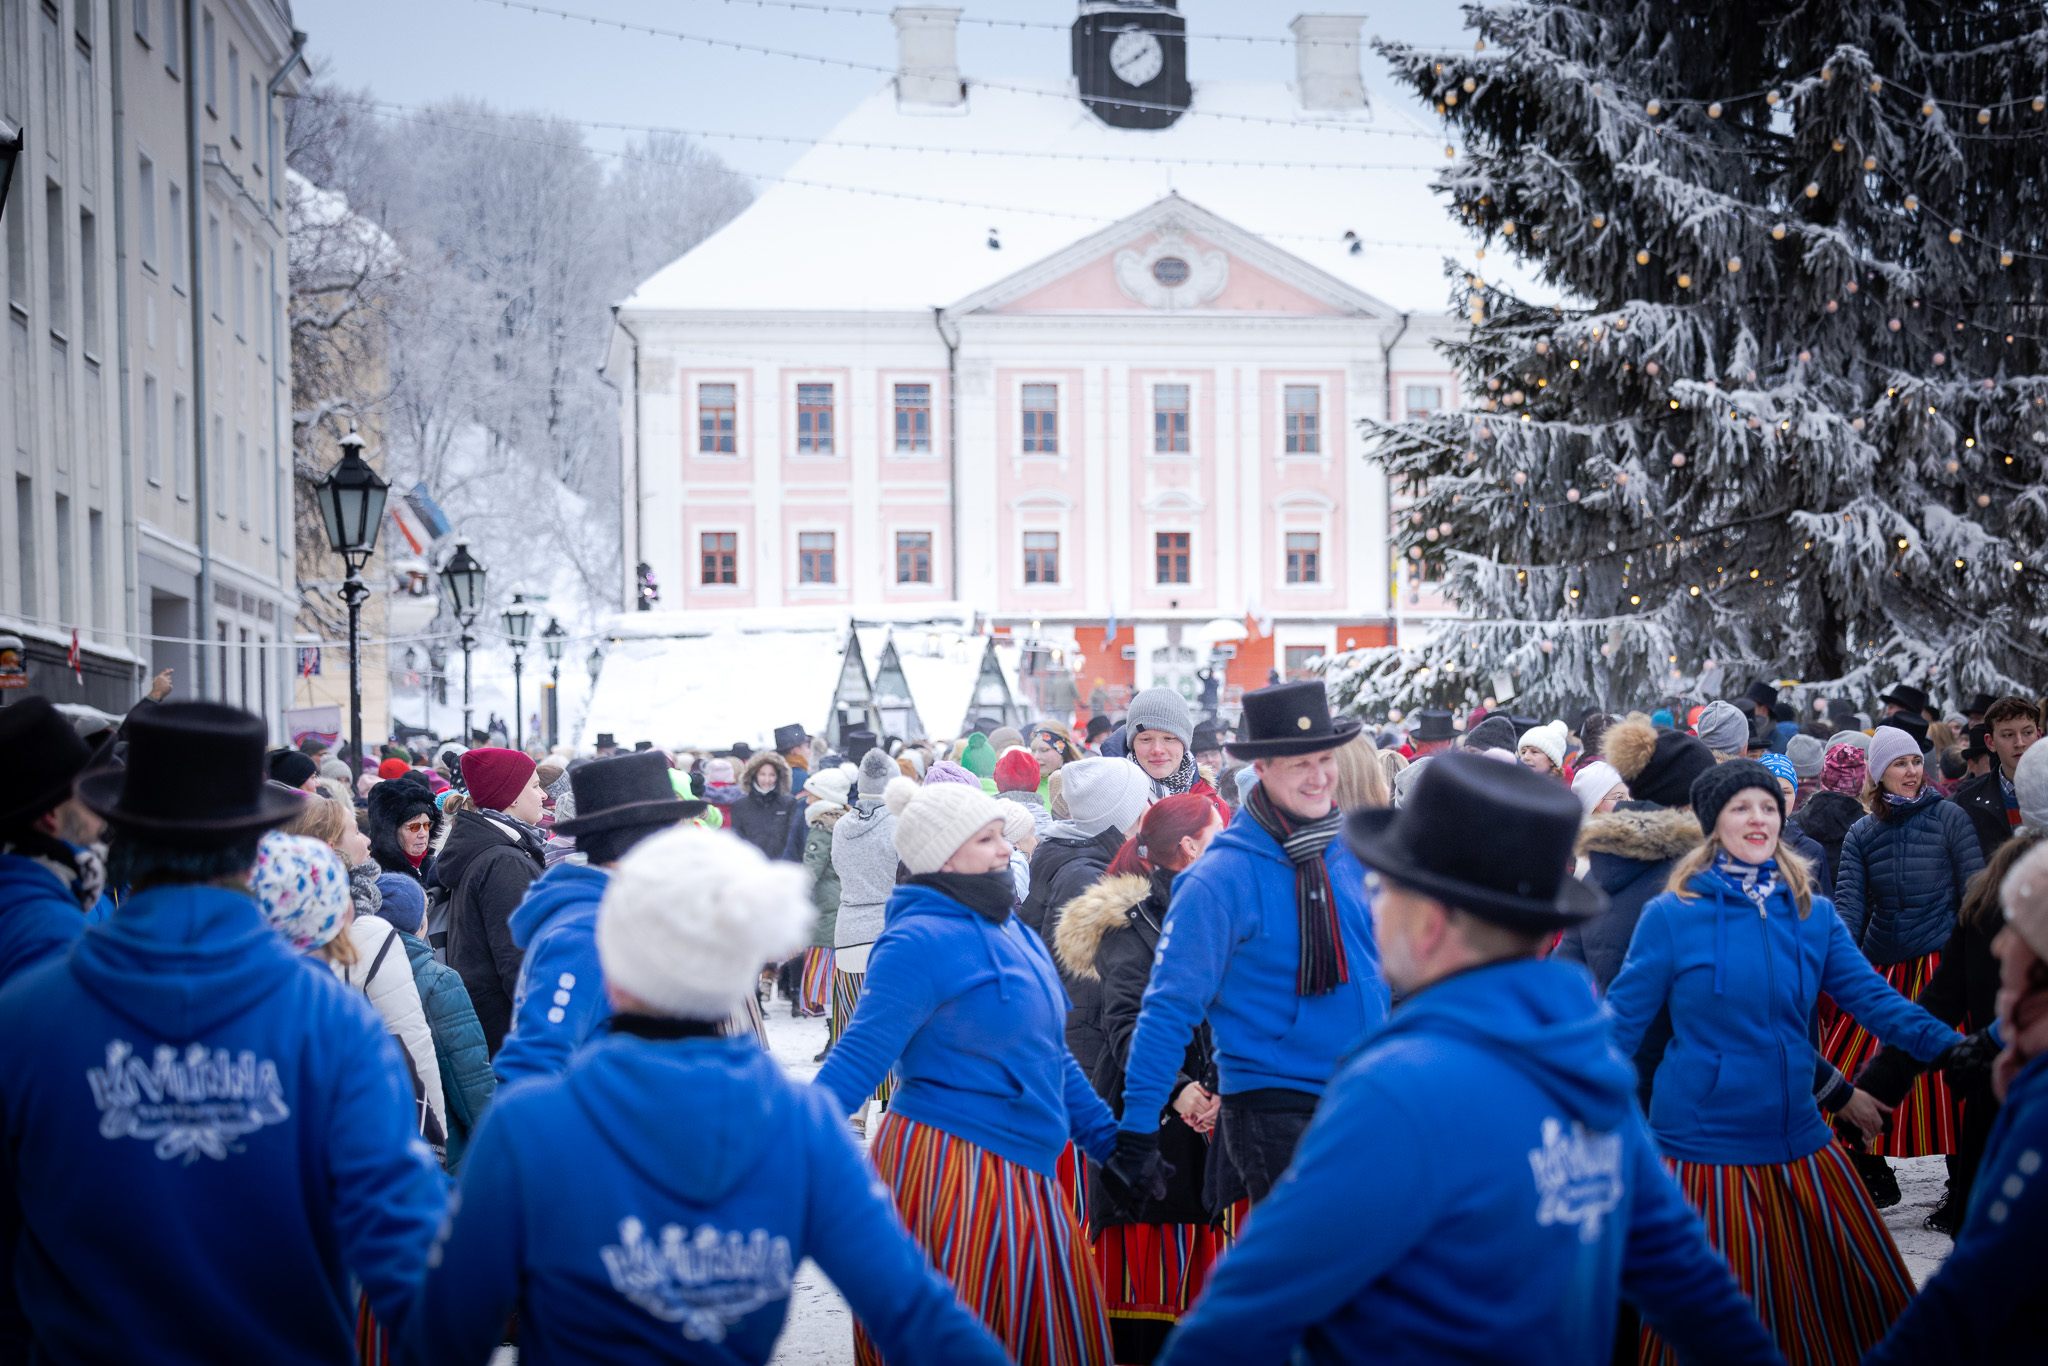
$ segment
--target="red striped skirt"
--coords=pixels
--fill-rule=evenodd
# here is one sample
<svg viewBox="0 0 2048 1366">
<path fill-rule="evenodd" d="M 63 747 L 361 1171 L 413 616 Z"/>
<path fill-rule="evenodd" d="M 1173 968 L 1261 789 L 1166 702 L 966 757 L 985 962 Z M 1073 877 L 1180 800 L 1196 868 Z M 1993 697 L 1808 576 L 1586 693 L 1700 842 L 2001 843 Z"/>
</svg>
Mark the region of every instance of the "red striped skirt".
<svg viewBox="0 0 2048 1366">
<path fill-rule="evenodd" d="M 1094 1254 L 1105 1297 L 1118 1363 L 1150 1362 L 1160 1349 L 1166 1332 L 1187 1312 L 1206 1285 L 1214 1264 L 1230 1244 L 1230 1236 L 1221 1229 L 1201 1224 L 1128 1224 L 1107 1226 L 1096 1240 Z"/>
<path fill-rule="evenodd" d="M 1053 1178 L 1060 1196 L 1073 1214 L 1078 1225 L 1084 1230 L 1089 1228 L 1086 1163 L 1070 1140 L 1057 1159 Z"/>
<path fill-rule="evenodd" d="M 1894 1157 L 1911 1157 L 1955 1153 L 1959 1114 L 1944 1073 L 1923 1072 L 1892 1116 L 1889 1131 L 1868 1144 L 1868 1151 Z M 1823 1035 L 1823 1052 L 1831 1064 L 1853 1081 L 1856 1069 L 1881 1048 L 1878 1040 L 1846 1013 L 1836 1009 Z M 1915 1000 L 1937 968 L 1941 955 L 1935 952 L 1877 969 L 1887 982 L 1907 1000 Z"/>
<path fill-rule="evenodd" d="M 357 1348 L 356 1359 L 360 1366 L 389 1366 L 392 1354 L 392 1345 L 387 1332 L 382 1327 L 368 1301 L 367 1294 L 359 1289 L 356 1314 Z"/>
<path fill-rule="evenodd" d="M 1896 1246 L 1842 1148 L 1833 1144 L 1797 1162 L 1761 1165 L 1717 1165 L 1665 1160 L 1687 1199 L 1703 1219 L 1710 1244 L 1719 1250 L 1791 1366 L 1852 1366 L 1885 1335 L 1913 1292 L 1913 1283 Z M 1642 1329 L 1641 1360 L 1644 1366 L 1677 1366 L 1678 1356 L 1646 1326 Z"/>
<path fill-rule="evenodd" d="M 840 971 L 835 964 L 832 974 L 831 998 L 828 1037 L 835 1043 L 850 1025 L 858 1006 L 865 974 Z M 894 1065 L 877 1086 L 874 1097 L 881 1108 L 886 1109 L 893 1093 Z"/>
<path fill-rule="evenodd" d="M 799 1008 L 803 1016 L 813 1018 L 827 1015 L 831 998 L 832 979 L 834 974 L 834 950 L 829 947 L 812 946 L 806 950 L 803 960 Z"/>
<path fill-rule="evenodd" d="M 870 1154 L 911 1234 L 961 1298 L 1021 1366 L 1107 1366 L 1113 1359 L 1101 1287 L 1084 1232 L 1053 1180 L 934 1127 L 891 1113 L 882 1120 Z M 879 1353 L 856 1321 L 855 1354 L 858 1366 L 881 1366 Z"/>
</svg>

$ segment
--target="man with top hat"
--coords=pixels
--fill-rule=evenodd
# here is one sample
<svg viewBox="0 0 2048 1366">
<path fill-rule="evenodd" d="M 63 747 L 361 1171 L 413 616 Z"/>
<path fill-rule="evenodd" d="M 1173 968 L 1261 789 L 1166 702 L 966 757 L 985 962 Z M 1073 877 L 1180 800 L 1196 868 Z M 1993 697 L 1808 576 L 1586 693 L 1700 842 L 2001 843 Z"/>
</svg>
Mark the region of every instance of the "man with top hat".
<svg viewBox="0 0 2048 1366">
<path fill-rule="evenodd" d="M 800 794 L 809 776 L 810 750 L 810 737 L 801 724 L 792 723 L 774 728 L 773 737 L 775 751 L 787 761 L 792 771 L 791 795 Z"/>
<path fill-rule="evenodd" d="M 1261 1201 L 1278 1180 L 1343 1053 L 1384 1018 L 1387 1006 L 1359 865 L 1336 839 L 1342 819 L 1332 800 L 1338 772 L 1334 751 L 1361 729 L 1356 718 L 1332 718 L 1321 681 L 1276 684 L 1243 694 L 1242 739 L 1227 747 L 1232 756 L 1251 761 L 1258 778 L 1237 815 L 1201 858 L 1176 878 L 1152 973 L 1130 1047 L 1123 1116 L 1109 1175 L 1137 1188 L 1164 1192 L 1157 1128 L 1195 1026 L 1209 1020 L 1220 1077 L 1222 1162 L 1205 1175 L 1209 1207 L 1218 1212 L 1244 1198 Z"/>
<path fill-rule="evenodd" d="M 85 929 L 85 915 L 103 901 L 104 869 L 97 846 L 104 827 L 99 817 L 73 794 L 73 782 L 90 762 L 91 751 L 72 725 L 45 697 L 29 696 L 0 710 L 0 752 L 8 756 L 11 795 L 0 799 L 0 987 L 29 966 L 65 952 Z"/>
<path fill-rule="evenodd" d="M 128 721 L 127 767 L 84 775 L 77 792 L 112 827 L 107 876 L 131 889 L 106 922 L 88 930 L 69 953 L 21 973 L 0 995 L 0 1227 L 10 1231 L 11 1274 L 0 1279 L 0 1308 L 0 1360 L 348 1362 L 355 1352 L 356 1289 L 385 1326 L 401 1324 L 446 1204 L 440 1167 L 417 1135 L 413 1089 L 398 1046 L 360 992 L 300 953 L 270 925 L 249 889 L 260 836 L 302 812 L 303 796 L 265 781 L 263 721 L 225 704 L 168 702 Z"/>
<path fill-rule="evenodd" d="M 1407 755 L 1411 760 L 1435 755 L 1449 750 L 1458 740 L 1458 734 L 1453 726 L 1452 715 L 1448 709 L 1423 709 L 1414 714 L 1415 724 L 1408 734 L 1409 749 Z"/>
<path fill-rule="evenodd" d="M 1384 971 L 1404 1003 L 1335 1077 L 1294 1161 L 1167 1344 L 1161 1362 L 1283 1363 L 1307 1339 L 1317 1361 L 1486 1361 L 1589 1366 L 1612 1358 L 1619 1303 L 1625 1298 L 1690 1361 L 1781 1363 L 1782 1358 L 1664 1167 L 1633 1100 L 1634 1069 L 1613 1050 L 1591 980 L 1579 965 L 1538 958 L 1556 932 L 1599 912 L 1605 895 L 1567 875 L 1581 808 L 1566 789 L 1523 768 L 1454 752 L 1429 765 L 1402 809 L 1352 812 L 1344 834 L 1352 854 L 1379 879 L 1372 910 Z M 1469 855 L 1475 831 L 1485 831 L 1487 858 Z"/>
<path fill-rule="evenodd" d="M 598 908 L 618 859 L 641 840 L 702 813 L 709 803 L 679 798 L 673 786 L 667 760 L 652 751 L 595 760 L 568 773 L 576 816 L 555 822 L 554 833 L 572 839 L 587 862 L 559 862 L 534 883 L 509 919 L 510 933 L 523 955 L 513 995 L 512 1028 L 492 1063 L 500 1086 L 531 1076 L 560 1075 L 577 1049 L 604 1025 L 612 1013 L 602 978 L 595 939 Z"/>
<path fill-rule="evenodd" d="M 1901 683 L 1878 699 L 1884 708 L 1878 724 L 1896 726 L 1914 737 L 1924 752 L 1928 749 L 1929 721 L 1925 713 L 1928 705 L 1928 695 L 1919 688 Z"/>
</svg>

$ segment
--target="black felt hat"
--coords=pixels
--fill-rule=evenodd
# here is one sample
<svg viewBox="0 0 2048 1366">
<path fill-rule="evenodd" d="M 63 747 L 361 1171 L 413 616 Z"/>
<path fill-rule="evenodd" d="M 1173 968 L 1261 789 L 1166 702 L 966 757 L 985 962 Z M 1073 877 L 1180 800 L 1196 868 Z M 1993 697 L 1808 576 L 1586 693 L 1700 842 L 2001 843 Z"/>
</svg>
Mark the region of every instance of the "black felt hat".
<svg viewBox="0 0 2048 1366">
<path fill-rule="evenodd" d="M 1745 691 L 1743 697 L 1756 703 L 1764 712 L 1769 713 L 1778 701 L 1778 690 L 1765 681 L 1760 679 L 1751 682 Z"/>
<path fill-rule="evenodd" d="M 1363 864 L 1388 880 L 1495 923 L 1532 933 L 1560 929 L 1595 916 L 1608 905 L 1605 893 L 1569 875 L 1573 845 L 1581 823 L 1581 805 L 1566 787 L 1521 766 L 1451 751 L 1433 759 L 1399 809 L 1367 808 L 1351 813 L 1344 828 L 1347 845 Z M 1484 832 L 1486 857 L 1472 857 L 1473 833 Z"/>
<path fill-rule="evenodd" d="M 1901 683 L 1879 698 L 1881 702 L 1896 705 L 1918 717 L 1926 708 L 1928 704 L 1927 694 L 1919 688 Z"/>
<path fill-rule="evenodd" d="M 616 748 L 616 741 L 614 733 L 606 732 L 601 732 L 596 735 L 594 743 L 596 748 Z"/>
<path fill-rule="evenodd" d="M 1227 746 L 1227 753 L 1239 759 L 1275 758 L 1334 749 L 1356 736 L 1363 725 L 1356 717 L 1331 717 L 1325 686 L 1319 679 L 1277 684 L 1242 694 L 1243 717 L 1239 730 L 1243 738 Z"/>
<path fill-rule="evenodd" d="M 880 739 L 874 731 L 863 728 L 855 728 L 844 731 L 840 737 L 846 761 L 858 765 L 865 754 L 877 747 Z"/>
<path fill-rule="evenodd" d="M 808 741 L 809 735 L 801 724 L 792 723 L 775 728 L 773 735 L 773 742 L 776 752 L 784 753 Z"/>
<path fill-rule="evenodd" d="M 1115 724 L 1107 715 L 1095 714 L 1090 717 L 1085 726 L 1085 735 L 1088 740 L 1093 741 L 1099 736 L 1107 734 L 1115 728 Z"/>
<path fill-rule="evenodd" d="M 1984 692 L 1980 692 L 1974 696 L 1963 710 L 1966 715 L 1974 714 L 1981 715 L 1989 710 L 1996 703 L 1997 699 L 1994 695 Z"/>
<path fill-rule="evenodd" d="M 12 826 L 42 815 L 69 798 L 75 778 L 88 766 L 93 752 L 71 723 L 46 697 L 31 695 L 0 709 L 0 754 L 7 755 L 10 801 L 0 812 L 0 827 Z"/>
<path fill-rule="evenodd" d="M 1413 714 L 1412 719 L 1417 723 L 1408 733 L 1409 741 L 1417 743 L 1430 743 L 1456 740 L 1458 736 L 1453 724 L 1452 713 L 1446 709 L 1424 709 Z"/>
<path fill-rule="evenodd" d="M 670 776 L 671 768 L 662 755 L 651 751 L 602 758 L 582 765 L 568 773 L 577 814 L 572 819 L 555 821 L 554 831 L 569 838 L 627 827 L 668 825 L 703 814 L 707 802 L 678 798 Z"/>
<path fill-rule="evenodd" d="M 153 833 L 174 834 L 189 843 L 222 845 L 289 821 L 304 811 L 304 794 L 268 782 L 264 760 L 266 739 L 264 721 L 245 710 L 213 702 L 167 702 L 128 717 L 128 747 L 125 768 L 98 770 L 78 779 L 78 793 L 87 805 L 118 827 Z"/>
<path fill-rule="evenodd" d="M 1962 756 L 1966 761 L 1974 758 L 1989 757 L 1992 752 L 1989 747 L 1990 729 L 1988 725 L 1980 723 L 1969 727 L 1966 733 L 1966 742 L 1961 752 Z"/>
</svg>

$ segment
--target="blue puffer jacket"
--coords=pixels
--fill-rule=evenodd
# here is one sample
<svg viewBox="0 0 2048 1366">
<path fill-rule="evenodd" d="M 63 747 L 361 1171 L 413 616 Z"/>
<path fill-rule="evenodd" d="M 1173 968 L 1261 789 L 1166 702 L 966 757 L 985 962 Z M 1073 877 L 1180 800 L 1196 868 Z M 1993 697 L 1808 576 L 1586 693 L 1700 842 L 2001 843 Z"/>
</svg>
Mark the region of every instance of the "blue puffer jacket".
<svg viewBox="0 0 2048 1366">
<path fill-rule="evenodd" d="M 400 941 L 406 951 L 434 1043 L 448 1114 L 445 1167 L 451 1174 L 459 1170 L 467 1145 L 493 1095 L 496 1083 L 483 1031 L 459 974 L 433 959 L 431 947 L 423 940 L 400 930 Z"/>
<path fill-rule="evenodd" d="M 0 855 L 0 987 L 27 968 L 66 951 L 85 929 L 86 922 L 80 905 L 66 881 L 48 865 L 37 858 L 8 854 Z"/>
<path fill-rule="evenodd" d="M 558 1075 L 567 1067 L 570 1056 L 612 1016 L 594 943 L 597 909 L 610 877 L 604 869 L 561 862 L 534 883 L 510 917 L 509 928 L 514 943 L 524 952 L 513 998 L 513 1025 L 493 1063 L 501 1085 L 538 1075 Z"/>
<path fill-rule="evenodd" d="M 1967 813 L 1929 788 L 1885 822 L 1868 815 L 1855 824 L 1844 838 L 1835 900 L 1838 913 L 1869 960 L 1881 966 L 1902 962 L 1940 950 L 1950 936 L 1966 885 L 1983 867 L 1981 845 Z"/>
</svg>

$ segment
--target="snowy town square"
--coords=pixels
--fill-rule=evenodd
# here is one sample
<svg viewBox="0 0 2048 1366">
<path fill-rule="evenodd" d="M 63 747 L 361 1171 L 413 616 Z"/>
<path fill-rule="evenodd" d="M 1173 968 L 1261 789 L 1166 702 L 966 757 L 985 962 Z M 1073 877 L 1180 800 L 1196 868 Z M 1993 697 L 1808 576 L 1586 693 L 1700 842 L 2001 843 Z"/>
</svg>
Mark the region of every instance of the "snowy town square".
<svg viewBox="0 0 2048 1366">
<path fill-rule="evenodd" d="M 2017 0 L 1449 0 L 1313 11 L 1276 0 L 0 0 L 0 239 L 7 280 L 0 539 L 0 1366 L 1479 1366 L 2048 1366 L 2048 649 L 2048 5 Z"/>
</svg>

